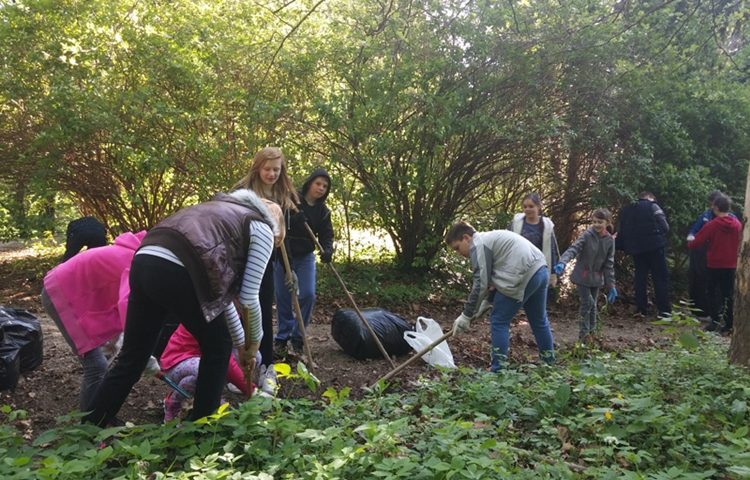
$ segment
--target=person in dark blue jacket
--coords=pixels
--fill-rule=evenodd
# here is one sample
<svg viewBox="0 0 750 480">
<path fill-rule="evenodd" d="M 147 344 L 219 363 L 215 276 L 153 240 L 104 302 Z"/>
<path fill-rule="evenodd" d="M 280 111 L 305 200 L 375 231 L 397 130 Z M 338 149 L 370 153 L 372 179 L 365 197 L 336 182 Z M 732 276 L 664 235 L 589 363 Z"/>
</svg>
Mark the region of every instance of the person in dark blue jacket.
<svg viewBox="0 0 750 480">
<path fill-rule="evenodd" d="M 305 225 L 310 227 L 323 249 L 320 253 L 321 262 L 328 263 L 332 261 L 334 237 L 330 211 L 325 203 L 331 188 L 331 177 L 324 168 L 317 168 L 308 177 L 299 192 L 300 202 L 297 206 L 298 212 L 292 215 L 288 223 L 285 242 L 291 266 L 297 278 L 298 299 L 305 327 L 309 324 L 316 298 L 316 268 L 315 253 L 316 245 Z M 282 357 L 287 350 L 287 343 L 291 340 L 294 353 L 301 354 L 303 349 L 303 339 L 298 327 L 292 305 L 291 293 L 286 286 L 286 271 L 280 258 L 274 262 L 274 275 L 278 326 L 274 348 Z"/>
<path fill-rule="evenodd" d="M 616 242 L 616 248 L 624 251 L 628 254 L 633 256 L 635 269 L 635 294 L 638 313 L 645 316 L 648 312 L 647 281 L 650 272 L 653 279 L 657 312 L 660 317 L 670 316 L 671 312 L 671 307 L 669 295 L 669 273 L 666 260 L 667 235 L 669 228 L 664 212 L 656 202 L 654 195 L 650 192 L 641 192 L 638 201 L 622 208 L 619 213 L 619 227 Z"/>
</svg>

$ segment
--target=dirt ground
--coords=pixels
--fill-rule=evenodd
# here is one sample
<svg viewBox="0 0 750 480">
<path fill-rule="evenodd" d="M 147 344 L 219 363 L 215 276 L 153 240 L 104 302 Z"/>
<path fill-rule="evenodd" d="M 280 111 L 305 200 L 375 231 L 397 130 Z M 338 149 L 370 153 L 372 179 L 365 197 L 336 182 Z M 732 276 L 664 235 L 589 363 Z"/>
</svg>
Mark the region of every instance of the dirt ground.
<svg viewBox="0 0 750 480">
<path fill-rule="evenodd" d="M 23 375 L 15 391 L 0 391 L 0 405 L 9 404 L 12 408 L 27 410 L 28 418 L 20 423 L 28 440 L 56 424 L 56 417 L 68 414 L 77 408 L 77 400 L 82 370 L 80 364 L 53 323 L 44 313 L 38 297 L 43 273 L 11 269 L 11 260 L 34 255 L 33 251 L 20 245 L 0 244 L 0 305 L 26 309 L 40 317 L 44 338 L 44 361 L 39 368 Z M 321 382 L 320 393 L 330 386 L 335 388 L 350 387 L 352 397 L 364 395 L 363 387 L 373 383 L 392 369 L 385 359 L 359 361 L 345 354 L 331 336 L 330 321 L 336 309 L 347 304 L 344 292 L 339 298 L 319 298 L 308 335 L 316 366 L 313 373 Z M 621 300 L 609 307 L 598 341 L 598 348 L 606 351 L 645 350 L 667 341 L 660 328 L 632 315 L 633 308 Z M 154 377 L 142 379 L 134 388 L 118 416 L 123 420 L 135 423 L 159 423 L 163 416 L 162 399 L 169 389 Z M 489 321 L 474 322 L 471 333 L 449 340 L 456 365 L 487 368 L 489 360 Z M 563 359 L 576 342 L 578 335 L 576 314 L 577 298 L 550 304 L 549 316 L 559 357 Z M 426 302 L 405 308 L 377 305 L 390 310 L 413 323 L 420 316 L 434 318 L 446 331 L 460 312 L 461 304 L 445 305 Z M 511 362 L 536 361 L 536 345 L 524 316 L 522 312 L 516 317 L 511 333 Z M 411 381 L 422 375 L 434 375 L 435 369 L 418 360 L 397 377 L 398 382 L 394 389 L 409 389 Z M 281 380 L 279 396 L 286 398 L 311 397 L 309 390 L 299 382 Z M 239 396 L 227 393 L 226 398 L 231 402 L 241 401 Z M 397 365 L 409 357 L 396 358 Z M 362 308 L 376 305 L 358 305 Z"/>
</svg>

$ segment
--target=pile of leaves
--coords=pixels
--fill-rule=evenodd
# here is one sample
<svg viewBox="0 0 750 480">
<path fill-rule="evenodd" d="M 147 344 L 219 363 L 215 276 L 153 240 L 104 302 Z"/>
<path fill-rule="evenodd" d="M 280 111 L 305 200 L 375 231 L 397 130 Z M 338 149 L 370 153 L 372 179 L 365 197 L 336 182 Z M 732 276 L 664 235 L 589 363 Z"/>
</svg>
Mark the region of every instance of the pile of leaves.
<svg viewBox="0 0 750 480">
<path fill-rule="evenodd" d="M 255 398 L 235 410 L 225 409 L 197 423 L 129 426 L 101 430 L 90 425 L 79 425 L 76 416 L 62 418 L 58 427 L 39 436 L 29 445 L 15 429 L 25 413 L 4 408 L 0 428 L 0 477 L 8 479 L 85 478 L 139 478 L 162 479 L 212 478 L 250 479 L 291 478 L 440 478 L 600 478 L 657 479 L 750 478 L 750 411 L 750 373 L 727 364 L 726 346 L 710 339 L 691 351 L 678 348 L 641 353 L 597 354 L 553 367 L 525 365 L 496 374 L 471 370 L 444 371 L 436 380 L 424 380 L 408 392 L 388 393 L 381 389 L 359 400 L 351 400 L 349 389 L 323 391 L 318 401 Z M 315 390 L 315 380 L 302 369 L 292 376 Z"/>
</svg>

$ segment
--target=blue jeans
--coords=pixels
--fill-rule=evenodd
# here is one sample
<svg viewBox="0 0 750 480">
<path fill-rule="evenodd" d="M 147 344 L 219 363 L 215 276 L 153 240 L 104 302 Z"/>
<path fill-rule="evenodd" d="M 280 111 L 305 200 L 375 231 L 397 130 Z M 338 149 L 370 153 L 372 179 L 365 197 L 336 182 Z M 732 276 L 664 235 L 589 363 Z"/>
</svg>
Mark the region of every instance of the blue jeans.
<svg viewBox="0 0 750 480">
<path fill-rule="evenodd" d="M 503 364 L 507 362 L 509 346 L 509 333 L 511 320 L 520 308 L 524 308 L 537 344 L 542 360 L 548 363 L 554 363 L 554 350 L 553 339 L 548 320 L 546 310 L 547 290 L 549 274 L 546 266 L 539 269 L 531 278 L 524 292 L 524 298 L 522 302 L 498 292 L 495 293 L 493 309 L 490 317 L 492 349 L 491 356 L 491 371 L 495 372 L 503 368 Z"/>
<path fill-rule="evenodd" d="M 580 299 L 579 324 L 579 339 L 582 340 L 588 335 L 595 331 L 597 323 L 597 299 L 599 292 L 599 287 L 590 287 L 582 285 L 576 285 Z"/>
<path fill-rule="evenodd" d="M 286 276 L 281 259 L 274 262 L 274 278 L 277 312 L 278 330 L 274 340 L 285 343 L 291 339 L 293 344 L 301 346 L 303 342 L 302 335 L 299 330 L 293 309 L 291 295 L 285 284 Z M 316 298 L 316 261 L 314 252 L 302 256 L 290 257 L 291 268 L 297 275 L 299 287 L 298 299 L 305 327 L 309 324 Z"/>
</svg>

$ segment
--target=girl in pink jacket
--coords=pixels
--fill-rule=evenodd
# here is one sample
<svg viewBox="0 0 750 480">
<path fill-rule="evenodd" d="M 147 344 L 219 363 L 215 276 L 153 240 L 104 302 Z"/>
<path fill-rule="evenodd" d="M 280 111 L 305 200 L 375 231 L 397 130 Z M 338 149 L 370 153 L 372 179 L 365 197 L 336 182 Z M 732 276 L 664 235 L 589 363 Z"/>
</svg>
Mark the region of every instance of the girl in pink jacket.
<svg viewBox="0 0 750 480">
<path fill-rule="evenodd" d="M 129 292 L 128 276 L 132 259 L 146 232 L 142 231 L 137 233 L 127 232 L 118 236 L 112 245 L 86 250 L 49 271 L 44 278 L 41 298 L 43 306 L 55 323 L 75 354 L 79 356 L 83 369 L 80 397 L 80 410 L 85 411 L 107 369 L 107 360 L 102 350 L 102 345 L 116 337 L 123 331 Z"/>
<path fill-rule="evenodd" d="M 200 347 L 197 341 L 181 323 L 173 334 L 160 358 L 161 366 L 167 377 L 175 383 L 186 392 L 191 394 L 195 392 L 201 353 Z M 227 381 L 237 387 L 247 398 L 252 393 L 248 388 L 243 371 L 232 354 L 229 359 L 229 364 L 227 374 Z M 175 391 L 170 390 L 164 399 L 165 423 L 179 416 L 182 408 L 182 404 L 187 398 Z M 256 360 L 260 358 L 260 354 L 256 354 Z"/>
</svg>

